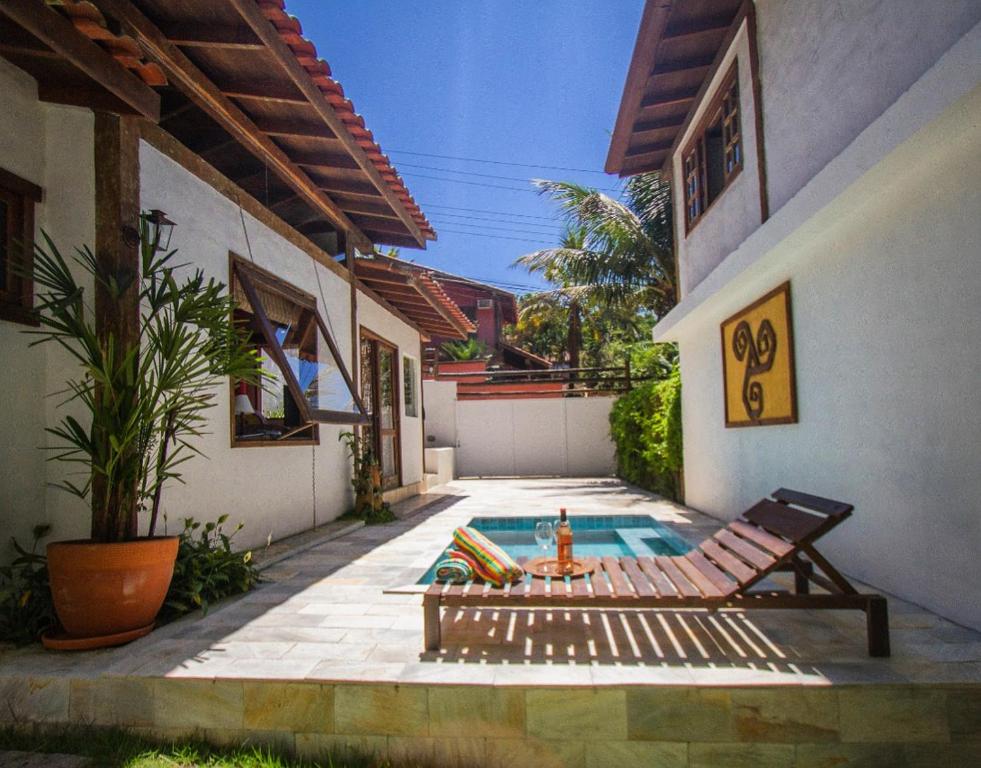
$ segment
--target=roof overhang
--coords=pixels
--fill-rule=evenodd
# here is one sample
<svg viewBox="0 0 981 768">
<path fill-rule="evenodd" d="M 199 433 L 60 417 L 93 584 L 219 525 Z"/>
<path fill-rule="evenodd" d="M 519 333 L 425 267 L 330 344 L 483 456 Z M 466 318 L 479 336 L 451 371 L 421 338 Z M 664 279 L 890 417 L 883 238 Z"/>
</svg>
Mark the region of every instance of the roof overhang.
<svg viewBox="0 0 981 768">
<path fill-rule="evenodd" d="M 354 271 L 359 281 L 405 316 L 423 332 L 429 335 L 464 340 L 477 329 L 429 274 L 402 267 L 397 260 L 379 256 L 354 259 Z"/>
<path fill-rule="evenodd" d="M 629 68 L 605 168 L 607 172 L 623 177 L 661 169 L 667 163 L 720 57 L 725 51 L 725 43 L 736 20 L 752 0 L 647 0 Z"/>
<path fill-rule="evenodd" d="M 130 37 L 112 32 L 101 13 L 89 3 L 65 3 L 57 8 L 40 0 L 4 0 L 0 5 L 0 55 L 37 80 L 39 100 L 46 102 L 88 107 L 125 115 L 135 115 L 156 121 L 160 113 L 160 96 L 150 87 L 167 84 L 164 74 L 156 64 L 147 61 L 135 41 Z"/>
<path fill-rule="evenodd" d="M 421 248 L 437 236 L 336 80 L 311 41 L 303 37 L 300 22 L 286 13 L 283 0 L 62 0 L 55 6 L 40 0 L 4 0 L 0 5 L 0 54 L 38 79 L 40 99 L 149 118 L 332 256 L 351 245 L 366 251 L 375 243 Z"/>
</svg>

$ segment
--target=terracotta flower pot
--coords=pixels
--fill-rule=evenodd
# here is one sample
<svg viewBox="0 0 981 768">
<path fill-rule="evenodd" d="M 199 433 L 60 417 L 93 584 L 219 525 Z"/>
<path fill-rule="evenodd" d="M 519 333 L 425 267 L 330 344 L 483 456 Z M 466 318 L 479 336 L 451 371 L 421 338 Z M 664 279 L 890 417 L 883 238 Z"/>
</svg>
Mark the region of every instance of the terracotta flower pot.
<svg viewBox="0 0 981 768">
<path fill-rule="evenodd" d="M 45 641 L 49 647 L 96 647 L 124 642 L 149 632 L 166 596 L 171 581 L 179 543 L 178 537 L 154 537 L 114 543 L 96 543 L 88 540 L 58 542 L 47 545 L 49 577 L 56 613 L 68 636 L 60 646 Z M 68 644 L 75 640 L 87 640 L 91 642 Z"/>
</svg>

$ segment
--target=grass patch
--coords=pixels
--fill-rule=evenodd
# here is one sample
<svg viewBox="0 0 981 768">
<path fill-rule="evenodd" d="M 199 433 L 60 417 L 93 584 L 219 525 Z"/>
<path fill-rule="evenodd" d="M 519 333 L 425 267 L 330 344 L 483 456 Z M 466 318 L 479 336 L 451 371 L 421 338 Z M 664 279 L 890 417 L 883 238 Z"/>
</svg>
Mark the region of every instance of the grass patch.
<svg viewBox="0 0 981 768">
<path fill-rule="evenodd" d="M 246 744 L 235 747 L 218 747 L 200 740 L 190 739 L 173 742 L 158 741 L 119 729 L 88 728 L 78 727 L 17 729 L 8 727 L 0 729 L 0 750 L 7 750 L 69 754 L 89 757 L 96 768 L 425 768 L 424 764 L 403 762 L 396 763 L 351 751 L 329 754 L 313 760 L 300 759 L 284 751 L 264 746 Z"/>
</svg>

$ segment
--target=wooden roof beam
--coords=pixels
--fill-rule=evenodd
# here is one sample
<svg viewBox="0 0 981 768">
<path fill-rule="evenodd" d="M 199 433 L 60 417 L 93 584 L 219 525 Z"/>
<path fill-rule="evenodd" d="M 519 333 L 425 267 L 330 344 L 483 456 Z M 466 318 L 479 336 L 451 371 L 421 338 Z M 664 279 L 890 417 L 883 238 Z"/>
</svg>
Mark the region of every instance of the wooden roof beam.
<svg viewBox="0 0 981 768">
<path fill-rule="evenodd" d="M 270 102 L 297 105 L 307 105 L 307 99 L 293 88 L 274 82 L 266 83 L 251 81 L 216 83 L 219 89 L 229 98 Z"/>
<path fill-rule="evenodd" d="M 254 122 L 260 130 L 271 136 L 290 138 L 307 138 L 337 141 L 337 137 L 329 127 L 322 123 L 312 123 L 299 120 L 256 117 Z"/>
<path fill-rule="evenodd" d="M 656 77 L 684 72 L 706 69 L 711 66 L 714 60 L 714 54 L 707 56 L 704 55 L 700 56 L 662 62 L 658 62 L 650 73 L 650 77 Z"/>
<path fill-rule="evenodd" d="M 236 50 L 262 50 L 265 46 L 248 27 L 239 25 L 220 25 L 178 22 L 161 24 L 160 29 L 172 43 L 181 47 L 218 48 Z"/>
<path fill-rule="evenodd" d="M 370 240 L 343 212 L 270 138 L 260 131 L 253 121 L 239 108 L 175 45 L 128 0 L 98 0 L 99 6 L 108 10 L 110 15 L 128 27 L 140 41 L 146 50 L 168 71 L 172 83 L 176 85 L 256 156 L 265 160 L 274 172 L 338 228 L 356 239 L 365 249 L 371 246 Z"/>
<path fill-rule="evenodd" d="M 625 156 L 625 165 L 638 157 L 646 155 L 661 154 L 672 147 L 673 141 L 670 140 L 666 141 L 654 142 L 636 146 L 630 148 Z"/>
<path fill-rule="evenodd" d="M 138 77 L 119 64 L 98 45 L 76 29 L 70 21 L 41 0 L 4 0 L 0 5 L 0 12 L 22 27 L 94 81 L 134 113 L 156 122 L 160 115 L 160 96 Z"/>
<path fill-rule="evenodd" d="M 343 123 L 305 69 L 300 65 L 292 51 L 280 37 L 278 32 L 263 14 L 254 0 L 229 0 L 252 30 L 268 47 L 270 52 L 287 72 L 295 84 L 303 93 L 355 159 L 360 167 L 402 220 L 411 236 L 416 240 L 418 247 L 424 247 L 427 239 L 406 207 L 382 177 L 363 149 L 346 129 Z"/>
<path fill-rule="evenodd" d="M 634 54 L 643 53 L 643 61 L 638 62 L 638 66 L 631 66 L 626 79 L 613 135 L 605 164 L 605 170 L 610 173 L 618 173 L 622 170 L 623 158 L 629 143 L 631 129 L 634 121 L 632 117 L 637 113 L 643 99 L 648 75 L 654 66 L 656 45 L 645 45 L 648 41 L 658 39 L 665 29 L 671 10 L 671 3 L 651 3 L 645 4 L 640 26 L 634 48 Z"/>
<path fill-rule="evenodd" d="M 732 20 L 732 14 L 722 16 L 708 17 L 668 26 L 662 38 L 663 41 L 673 41 L 705 35 L 724 33 L 729 27 Z"/>
<path fill-rule="evenodd" d="M 640 105 L 640 109 L 647 109 L 651 108 L 682 105 L 687 103 L 693 101 L 699 90 L 698 86 L 662 93 L 656 93 L 645 97 Z"/>
</svg>

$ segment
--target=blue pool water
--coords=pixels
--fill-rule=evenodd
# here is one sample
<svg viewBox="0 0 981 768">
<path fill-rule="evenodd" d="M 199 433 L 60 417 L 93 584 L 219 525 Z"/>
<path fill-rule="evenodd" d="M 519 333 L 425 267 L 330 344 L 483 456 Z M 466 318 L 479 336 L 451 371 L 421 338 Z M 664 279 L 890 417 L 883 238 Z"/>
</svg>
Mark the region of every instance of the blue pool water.
<svg viewBox="0 0 981 768">
<path fill-rule="evenodd" d="M 569 518 L 574 537 L 574 555 L 579 556 L 650 556 L 683 554 L 691 548 L 683 539 L 664 525 L 648 515 L 624 515 L 620 516 L 573 516 Z M 480 531 L 514 558 L 542 556 L 543 552 L 537 545 L 534 538 L 534 526 L 541 521 L 555 522 L 555 518 L 543 517 L 476 517 L 467 524 Z M 429 584 L 434 580 L 436 563 L 441 557 L 427 571 L 418 583 Z M 554 555 L 556 551 L 552 545 L 547 554 Z"/>
</svg>

